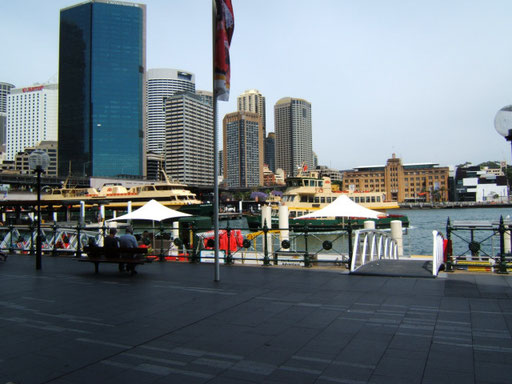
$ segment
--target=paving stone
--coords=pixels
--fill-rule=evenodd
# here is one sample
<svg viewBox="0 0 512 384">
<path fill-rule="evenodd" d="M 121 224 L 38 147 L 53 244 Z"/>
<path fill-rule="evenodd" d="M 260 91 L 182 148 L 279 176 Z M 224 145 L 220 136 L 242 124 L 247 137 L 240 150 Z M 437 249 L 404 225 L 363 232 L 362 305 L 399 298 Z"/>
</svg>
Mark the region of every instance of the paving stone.
<svg viewBox="0 0 512 384">
<path fill-rule="evenodd" d="M 0 266 L 0 338 L 3 344 L 0 359 L 0 382 L 71 384 L 131 382 L 136 383 L 383 383 L 506 383 L 509 377 L 506 373 L 512 357 L 512 285 L 508 276 L 478 276 L 454 273 L 440 279 L 353 276 L 310 269 L 221 267 L 221 282 L 213 282 L 212 265 L 157 263 L 144 265 L 137 276 L 120 275 L 114 267 L 105 269 L 99 274 L 72 259 L 43 257 L 43 270 L 36 272 L 31 256 L 14 255 Z"/>
</svg>

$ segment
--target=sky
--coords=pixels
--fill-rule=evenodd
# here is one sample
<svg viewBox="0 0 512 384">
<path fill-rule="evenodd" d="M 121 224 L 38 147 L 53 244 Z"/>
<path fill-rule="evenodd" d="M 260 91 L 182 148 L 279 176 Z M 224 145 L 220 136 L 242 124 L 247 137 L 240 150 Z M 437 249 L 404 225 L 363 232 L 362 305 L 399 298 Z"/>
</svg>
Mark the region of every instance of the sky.
<svg viewBox="0 0 512 384">
<path fill-rule="evenodd" d="M 282 97 L 304 98 L 312 104 L 313 148 L 321 165 L 341 170 L 366 165 L 382 165 L 395 153 L 405 164 L 431 162 L 446 166 L 469 162 L 476 164 L 486 161 L 506 161 L 512 164 L 511 145 L 494 129 L 494 117 L 501 108 L 512 103 L 512 50 L 510 46 L 512 0 L 315 0 L 233 0 L 235 29 L 231 46 L 231 89 L 229 102 L 218 101 L 219 133 L 224 114 L 236 111 L 236 97 L 248 89 L 257 89 L 266 97 L 267 132 L 274 130 L 273 106 Z M 80 3 L 72 0 L 5 0 L 0 2 L 0 44 L 2 55 L 0 62 L 0 81 L 23 87 L 37 83 L 58 82 L 59 9 Z M 195 73 L 197 90 L 212 90 L 211 0 L 148 0 L 139 2 L 147 4 L 147 68 L 176 68 Z"/>
</svg>

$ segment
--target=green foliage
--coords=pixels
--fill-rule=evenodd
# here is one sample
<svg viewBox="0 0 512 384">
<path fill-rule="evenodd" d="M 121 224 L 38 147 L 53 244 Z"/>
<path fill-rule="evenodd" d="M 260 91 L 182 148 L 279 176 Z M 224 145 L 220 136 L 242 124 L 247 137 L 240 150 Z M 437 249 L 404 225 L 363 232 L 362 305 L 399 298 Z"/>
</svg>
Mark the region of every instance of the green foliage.
<svg viewBox="0 0 512 384">
<path fill-rule="evenodd" d="M 488 162 L 484 162 L 480 164 L 479 163 L 479 167 L 483 168 L 484 167 L 492 168 L 493 169 L 500 168 L 500 162 L 492 161 L 486 161 Z"/>
</svg>

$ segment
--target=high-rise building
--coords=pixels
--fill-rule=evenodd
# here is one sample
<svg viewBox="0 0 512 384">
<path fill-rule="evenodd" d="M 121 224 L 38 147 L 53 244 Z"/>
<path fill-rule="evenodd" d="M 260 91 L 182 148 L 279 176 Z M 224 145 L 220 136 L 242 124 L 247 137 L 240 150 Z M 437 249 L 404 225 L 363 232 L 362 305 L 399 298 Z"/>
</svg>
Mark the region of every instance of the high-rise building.
<svg viewBox="0 0 512 384">
<path fill-rule="evenodd" d="M 7 108 L 7 97 L 10 93 L 11 89 L 14 88 L 14 85 L 8 83 L 0 82 L 0 152 L 5 151 L 6 137 L 6 130 Z"/>
<path fill-rule="evenodd" d="M 275 134 L 274 132 L 270 132 L 265 139 L 264 148 L 264 162 L 268 167 L 270 171 L 274 172 L 276 171 L 275 162 Z"/>
<path fill-rule="evenodd" d="M 277 168 L 282 168 L 286 175 L 296 175 L 298 170 L 305 164 L 311 170 L 313 166 L 312 133 L 311 105 L 307 100 L 296 98 L 287 97 L 278 100 L 274 107 L 275 132 L 276 136 L 275 146 L 275 159 Z"/>
<path fill-rule="evenodd" d="M 165 148 L 165 112 L 164 108 L 165 104 L 164 99 L 180 91 L 186 91 L 195 92 L 195 76 L 191 73 L 176 69 L 159 68 L 157 69 L 149 69 L 147 72 L 147 117 L 146 152 L 151 152 L 155 154 L 160 154 L 164 152 Z"/>
<path fill-rule="evenodd" d="M 164 154 L 156 154 L 152 152 L 149 152 L 145 155 L 147 156 L 146 161 L 147 165 L 146 166 L 147 172 L 146 176 L 148 180 L 161 180 L 162 178 L 161 171 L 165 170 L 163 166 L 164 164 Z"/>
<path fill-rule="evenodd" d="M 200 186 L 213 186 L 214 175 L 213 118 L 213 108 L 208 98 L 204 96 L 204 92 L 200 95 L 189 92 L 180 92 L 166 99 L 165 109 L 166 115 L 166 132 L 165 165 L 166 172 L 170 177 L 186 184 Z"/>
<path fill-rule="evenodd" d="M 256 113 L 241 111 L 228 114 L 224 117 L 223 124 L 223 150 L 224 182 L 229 187 L 250 187 L 263 185 L 263 162 L 264 158 L 263 153 L 263 134 L 261 116 Z"/>
<path fill-rule="evenodd" d="M 13 88 L 8 96 L 7 109 L 7 125 L 6 134 L 7 160 L 14 160 L 17 153 L 23 151 L 29 147 L 35 147 L 42 141 L 57 141 L 58 119 L 57 107 L 58 101 L 58 84 L 49 84 L 47 85 L 39 85 L 22 88 Z"/>
<path fill-rule="evenodd" d="M 260 115 L 262 119 L 262 129 L 265 138 L 266 136 L 266 107 L 265 98 L 256 88 L 251 90 L 247 90 L 243 93 L 237 98 L 237 110 L 256 113 Z"/>
<path fill-rule="evenodd" d="M 16 171 L 22 174 L 29 174 L 34 171 L 30 170 L 29 162 L 29 158 L 33 151 L 37 150 L 41 150 L 47 153 L 49 160 L 48 166 L 45 172 L 46 176 L 57 177 L 57 141 L 41 141 L 37 146 L 33 147 L 28 147 L 24 149 L 24 151 L 17 153 L 15 157 L 15 167 Z"/>
<path fill-rule="evenodd" d="M 144 109 L 145 99 L 146 31 L 146 6 L 141 4 L 104 0 L 92 0 L 60 10 L 59 74 L 59 175 L 66 175 L 70 170 L 74 174 L 91 176 L 144 175 L 145 151 L 144 147 L 145 119 Z"/>
</svg>

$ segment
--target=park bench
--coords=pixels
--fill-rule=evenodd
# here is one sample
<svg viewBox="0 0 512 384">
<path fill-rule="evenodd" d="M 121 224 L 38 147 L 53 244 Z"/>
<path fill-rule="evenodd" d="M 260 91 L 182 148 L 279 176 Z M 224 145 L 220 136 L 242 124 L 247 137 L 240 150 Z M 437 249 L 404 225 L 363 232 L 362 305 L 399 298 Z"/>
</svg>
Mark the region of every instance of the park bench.
<svg viewBox="0 0 512 384">
<path fill-rule="evenodd" d="M 95 273 L 99 273 L 99 263 L 107 263 L 124 264 L 131 267 L 129 269 L 132 275 L 136 273 L 135 270 L 136 265 L 141 265 L 149 261 L 145 257 L 148 250 L 147 248 L 116 248 L 94 247 L 85 247 L 83 251 L 88 255 L 77 260 L 81 262 L 90 262 L 95 264 Z"/>
</svg>

